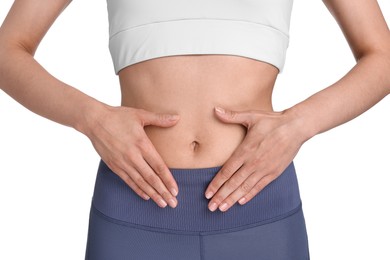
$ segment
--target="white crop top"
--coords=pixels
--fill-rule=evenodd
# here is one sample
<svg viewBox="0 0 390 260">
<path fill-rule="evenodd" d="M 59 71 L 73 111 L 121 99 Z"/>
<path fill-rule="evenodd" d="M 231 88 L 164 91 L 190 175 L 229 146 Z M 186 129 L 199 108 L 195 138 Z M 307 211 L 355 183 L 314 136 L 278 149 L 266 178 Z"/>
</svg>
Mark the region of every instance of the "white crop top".
<svg viewBox="0 0 390 260">
<path fill-rule="evenodd" d="M 199 54 L 217 54 L 236 55 L 263 61 L 275 66 L 282 72 L 285 61 L 286 53 L 289 42 L 289 29 L 293 0 L 143 0 L 107 0 L 107 4 L 109 23 L 109 47 L 113 62 L 116 75 L 124 67 L 146 60 L 165 56 Z"/>
</svg>

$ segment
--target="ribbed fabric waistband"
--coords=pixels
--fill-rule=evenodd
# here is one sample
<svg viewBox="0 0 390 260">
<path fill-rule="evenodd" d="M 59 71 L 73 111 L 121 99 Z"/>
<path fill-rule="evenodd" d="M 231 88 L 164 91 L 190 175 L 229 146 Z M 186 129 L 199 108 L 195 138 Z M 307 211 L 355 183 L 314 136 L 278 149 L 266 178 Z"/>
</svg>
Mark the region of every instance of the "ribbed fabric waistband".
<svg viewBox="0 0 390 260">
<path fill-rule="evenodd" d="M 287 50 L 289 43 L 289 36 L 285 33 L 273 27 L 263 24 L 233 19 L 234 20 L 206 18 L 198 19 L 184 19 L 164 21 L 160 21 L 118 31 L 112 32 L 109 43 L 109 47 L 113 62 L 116 74 L 125 67 L 146 60 L 167 56 L 201 54 L 220 54 L 241 56 L 269 63 L 278 68 L 280 72 L 283 71 Z"/>
<path fill-rule="evenodd" d="M 209 200 L 205 198 L 204 194 L 207 187 L 215 175 L 222 167 L 220 166 L 208 168 L 186 169 L 169 169 L 179 186 L 178 203 L 176 208 L 167 207 L 161 208 L 152 200 L 145 201 L 141 198 L 101 160 L 99 165 L 92 202 L 94 208 L 103 214 L 113 219 L 126 223 L 168 232 L 188 234 L 199 234 L 199 232 L 206 234 L 222 232 L 270 222 L 293 213 L 300 207 L 301 203 L 297 179 L 293 162 L 289 165 L 281 175 L 267 186 L 251 200 L 244 205 L 236 204 L 225 212 L 217 211 L 211 212 L 208 208 Z"/>
</svg>

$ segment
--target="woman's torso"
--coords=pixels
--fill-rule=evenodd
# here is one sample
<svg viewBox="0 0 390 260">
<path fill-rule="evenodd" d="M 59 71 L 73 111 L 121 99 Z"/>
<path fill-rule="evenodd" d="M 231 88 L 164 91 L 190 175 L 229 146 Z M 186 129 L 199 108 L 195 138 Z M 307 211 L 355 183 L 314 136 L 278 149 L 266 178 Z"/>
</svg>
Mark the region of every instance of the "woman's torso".
<svg viewBox="0 0 390 260">
<path fill-rule="evenodd" d="M 139 108 L 158 113 L 171 113 L 180 115 L 180 119 L 175 126 L 168 128 L 145 126 L 146 133 L 168 167 L 173 168 L 199 168 L 223 165 L 242 141 L 246 133 L 245 127 L 241 125 L 224 123 L 217 119 L 214 112 L 214 107 L 218 106 L 228 109 L 240 111 L 258 109 L 272 111 L 272 91 L 279 70 L 270 64 L 252 59 L 234 55 L 178 55 L 158 58 L 137 63 L 122 69 L 119 73 L 122 97 L 122 106 Z"/>
</svg>

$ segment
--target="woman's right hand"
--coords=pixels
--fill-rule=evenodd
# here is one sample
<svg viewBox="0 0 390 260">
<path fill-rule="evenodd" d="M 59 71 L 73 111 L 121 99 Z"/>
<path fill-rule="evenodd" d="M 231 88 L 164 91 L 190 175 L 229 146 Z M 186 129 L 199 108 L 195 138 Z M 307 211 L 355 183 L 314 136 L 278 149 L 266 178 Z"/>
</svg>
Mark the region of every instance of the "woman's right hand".
<svg viewBox="0 0 390 260">
<path fill-rule="evenodd" d="M 154 125 L 164 127 L 170 127 L 177 123 L 178 119 L 172 120 L 166 115 L 155 114 L 144 110 L 125 107 L 112 107 L 107 105 L 96 114 L 100 118 L 91 123 L 92 118 L 87 116 L 89 109 L 94 110 L 96 104 L 100 104 L 96 100 L 50 75 L 33 57 L 41 41 L 49 28 L 70 2 L 69 0 L 15 1 L 0 30 L 0 88 L 28 109 L 42 116 L 67 126 L 71 126 L 88 136 L 96 150 L 104 162 L 140 196 L 147 200 L 149 196 L 162 207 L 166 206 L 165 200 L 174 208 L 178 201 L 168 190 L 174 189 L 178 191 L 177 185 L 169 170 L 151 143 L 143 129 L 144 125 Z"/>
<path fill-rule="evenodd" d="M 116 174 L 136 192 L 140 196 L 146 200 L 153 199 L 159 206 L 163 208 L 168 204 L 174 208 L 177 204 L 178 185 L 166 165 L 145 133 L 144 127 L 148 125 L 153 125 L 161 127 L 170 127 L 175 125 L 179 119 L 179 115 L 160 114 L 124 106 L 114 107 L 107 105 L 103 113 L 99 113 L 99 118 L 89 130 L 87 134 L 97 152 L 110 169 Z"/>
</svg>

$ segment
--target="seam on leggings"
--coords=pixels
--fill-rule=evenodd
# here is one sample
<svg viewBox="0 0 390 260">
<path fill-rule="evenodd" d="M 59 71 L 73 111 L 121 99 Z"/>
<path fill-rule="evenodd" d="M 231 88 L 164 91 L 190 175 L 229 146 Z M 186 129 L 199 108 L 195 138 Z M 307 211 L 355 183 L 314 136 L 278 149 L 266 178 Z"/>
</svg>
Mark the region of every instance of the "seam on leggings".
<svg viewBox="0 0 390 260">
<path fill-rule="evenodd" d="M 258 222 L 253 223 L 231 228 L 227 228 L 222 230 L 204 231 L 192 231 L 169 229 L 165 228 L 153 227 L 148 226 L 139 224 L 132 223 L 117 219 L 111 217 L 106 215 L 95 207 L 93 203 L 91 204 L 92 209 L 97 215 L 106 220 L 112 223 L 119 225 L 156 232 L 165 233 L 169 233 L 187 235 L 210 235 L 215 234 L 228 233 L 238 231 L 263 225 L 278 221 L 291 216 L 301 210 L 302 206 L 302 201 L 297 207 L 292 210 L 278 216 Z"/>
<path fill-rule="evenodd" d="M 200 260 L 203 260 L 204 258 L 205 253 L 204 250 L 203 239 L 203 235 L 200 234 L 199 236 L 200 248 Z"/>
</svg>

